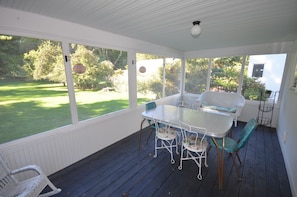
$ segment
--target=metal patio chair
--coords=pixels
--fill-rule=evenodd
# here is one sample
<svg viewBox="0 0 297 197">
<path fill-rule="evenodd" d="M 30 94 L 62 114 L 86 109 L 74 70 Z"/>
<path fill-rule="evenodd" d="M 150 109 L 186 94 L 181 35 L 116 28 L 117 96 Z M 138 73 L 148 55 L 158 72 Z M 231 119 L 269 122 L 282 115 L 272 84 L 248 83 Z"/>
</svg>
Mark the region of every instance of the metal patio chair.
<svg viewBox="0 0 297 197">
<path fill-rule="evenodd" d="M 155 120 L 153 120 L 153 124 L 155 125 L 155 152 L 154 156 L 156 159 L 158 152 L 158 150 L 161 149 L 165 149 L 170 153 L 171 163 L 174 164 L 175 162 L 173 155 L 173 150 L 175 147 L 176 151 L 176 154 L 180 154 L 178 152 L 178 144 L 177 139 L 178 135 L 177 132 L 177 128 L 175 127 L 171 124 L 165 123 Z"/>
<path fill-rule="evenodd" d="M 202 176 L 201 172 L 203 161 L 204 159 L 204 164 L 207 168 L 208 167 L 207 162 L 207 152 L 208 142 L 206 138 L 206 129 L 202 128 L 194 127 L 182 122 L 180 124 L 180 128 L 182 135 L 182 143 L 180 157 L 180 164 L 178 167 L 179 170 L 182 170 L 182 167 L 183 161 L 188 160 L 193 160 L 196 164 L 198 167 L 198 173 L 197 178 L 202 181 Z"/>
</svg>

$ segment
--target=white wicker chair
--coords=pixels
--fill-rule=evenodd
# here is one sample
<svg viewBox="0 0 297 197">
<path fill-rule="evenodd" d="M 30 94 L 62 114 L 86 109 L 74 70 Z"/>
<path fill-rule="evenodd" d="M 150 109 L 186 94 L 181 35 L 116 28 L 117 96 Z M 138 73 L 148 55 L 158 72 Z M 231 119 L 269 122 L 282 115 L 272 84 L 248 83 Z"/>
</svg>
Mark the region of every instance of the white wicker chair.
<svg viewBox="0 0 297 197">
<path fill-rule="evenodd" d="M 179 170 L 182 170 L 182 164 L 184 160 L 192 160 L 197 164 L 198 168 L 198 172 L 197 179 L 202 180 L 201 170 L 202 166 L 202 161 L 204 158 L 204 164 L 207 168 L 208 167 L 207 162 L 207 152 L 208 142 L 206 138 L 205 137 L 206 133 L 206 129 L 202 128 L 194 127 L 187 124 L 181 122 L 180 127 L 182 135 L 182 143 L 180 157 L 180 164 L 178 167 Z"/>
<path fill-rule="evenodd" d="M 155 152 L 154 156 L 155 158 L 157 157 L 157 153 L 159 149 L 165 149 L 170 153 L 171 159 L 171 163 L 174 164 L 175 162 L 173 155 L 173 148 L 177 149 L 176 150 L 176 153 L 179 154 L 178 151 L 178 146 L 177 137 L 178 137 L 176 128 L 169 124 L 154 120 L 154 122 L 153 120 L 156 129 L 155 142 Z M 160 143 L 157 142 L 160 141 Z"/>
<path fill-rule="evenodd" d="M 50 196 L 59 193 L 61 189 L 56 188 L 52 183 L 42 171 L 41 168 L 35 165 L 30 165 L 11 171 L 8 167 L 0 155 L 0 196 L 7 197 L 37 197 L 37 196 L 41 197 Z M 27 171 L 33 171 L 37 173 L 37 175 L 26 180 L 18 181 L 14 175 L 25 172 Z M 41 193 L 47 185 L 53 190 L 46 193 Z"/>
</svg>

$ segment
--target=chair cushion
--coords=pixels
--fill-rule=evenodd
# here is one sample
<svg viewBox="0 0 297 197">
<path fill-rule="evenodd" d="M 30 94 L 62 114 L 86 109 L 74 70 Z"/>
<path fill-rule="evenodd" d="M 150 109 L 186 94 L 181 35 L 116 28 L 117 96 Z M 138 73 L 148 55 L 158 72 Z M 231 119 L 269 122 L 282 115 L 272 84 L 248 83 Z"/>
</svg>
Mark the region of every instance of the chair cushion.
<svg viewBox="0 0 297 197">
<path fill-rule="evenodd" d="M 184 140 L 183 145 L 185 148 L 193 152 L 199 152 L 206 151 L 207 147 L 208 147 L 208 143 L 207 140 L 203 140 L 201 144 L 201 138 L 198 138 L 197 140 L 189 138 L 186 140 Z"/>
<path fill-rule="evenodd" d="M 235 113 L 236 113 L 237 106 L 236 108 L 236 106 L 232 107 L 214 106 L 216 105 L 203 105 L 200 107 L 207 109 L 213 110 L 217 110 L 222 112 Z"/>
<path fill-rule="evenodd" d="M 156 135 L 159 139 L 166 140 L 172 140 L 176 138 L 177 136 L 177 132 L 174 128 L 162 127 L 160 129 L 159 127 L 159 132 L 156 133 Z"/>
</svg>

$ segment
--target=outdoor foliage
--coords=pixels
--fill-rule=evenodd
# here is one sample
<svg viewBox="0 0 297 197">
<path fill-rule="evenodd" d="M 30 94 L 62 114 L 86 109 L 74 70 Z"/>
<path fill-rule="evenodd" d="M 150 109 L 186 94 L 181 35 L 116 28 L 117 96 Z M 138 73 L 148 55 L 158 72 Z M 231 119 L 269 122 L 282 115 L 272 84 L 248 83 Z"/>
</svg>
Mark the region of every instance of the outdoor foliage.
<svg viewBox="0 0 297 197">
<path fill-rule="evenodd" d="M 214 91 L 237 92 L 239 85 L 239 79 L 243 60 L 242 57 L 219 57 L 212 60 L 210 84 L 210 90 Z M 206 90 L 207 78 L 208 74 L 208 70 L 209 58 L 199 58 L 197 59 L 188 59 L 186 62 L 186 76 L 185 91 L 187 92 L 199 94 Z M 265 84 L 261 83 L 257 78 L 247 77 L 247 69 L 245 66 L 243 83 L 242 90 L 242 94 L 246 99 L 253 100 L 260 100 L 260 92 L 265 91 Z M 249 57 L 247 57 L 246 61 L 246 65 L 248 65 Z"/>
<path fill-rule="evenodd" d="M 197 59 L 187 59 L 186 64 L 187 64 L 186 69 L 186 77 L 185 90 L 186 92 L 195 93 L 199 94 L 206 90 L 206 85 L 208 73 L 208 65 L 209 59 L 205 58 L 201 58 Z"/>
<path fill-rule="evenodd" d="M 165 96 L 168 96 L 179 93 L 180 79 L 180 72 L 181 66 L 180 59 L 162 58 L 158 56 L 145 54 L 142 54 L 137 56 L 137 58 L 139 57 L 141 61 L 144 58 L 148 58 L 143 60 L 151 61 L 152 60 L 156 60 L 156 58 L 160 60 L 165 60 L 165 77 L 163 74 L 163 65 L 153 65 L 153 62 L 151 66 L 158 66 L 157 72 L 152 75 L 153 76 L 148 76 L 143 80 L 139 79 L 142 77 L 138 76 L 137 86 L 138 90 L 137 88 L 138 93 L 149 94 L 151 93 L 155 94 L 155 99 L 157 99 L 161 98 Z M 163 80 L 164 81 L 164 85 L 165 91 L 163 96 Z"/>
<path fill-rule="evenodd" d="M 0 76 L 1 110 L 0 117 L 3 123 L 0 127 L 0 143 L 22 137 L 31 135 L 66 125 L 71 124 L 71 117 L 66 79 L 63 52 L 60 42 L 17 36 L 0 35 Z M 70 44 L 70 59 L 72 67 L 78 64 L 83 65 L 87 70 L 83 73 L 72 72 L 73 80 L 76 89 L 75 94 L 77 109 L 80 121 L 127 108 L 129 104 L 128 97 L 128 83 L 127 52 L 75 44 Z M 147 102 L 153 95 L 156 99 L 179 93 L 181 64 L 180 59 L 166 58 L 164 73 L 163 72 L 163 64 L 152 77 L 137 82 L 138 92 L 145 94 L 143 98 L 139 97 L 137 102 Z M 211 90 L 236 91 L 239 85 L 239 78 L 242 61 L 242 57 L 230 57 L 226 58 L 214 58 L 211 75 Z M 208 71 L 209 59 L 187 59 L 185 91 L 198 94 L 206 90 Z M 265 90 L 265 85 L 260 83 L 257 79 L 248 77 L 245 69 L 242 94 L 248 99 L 253 100 L 259 99 L 259 92 Z M 152 60 L 165 58 L 155 55 L 137 54 L 137 60 Z"/>
<path fill-rule="evenodd" d="M 242 90 L 243 88 L 242 93 L 245 98 L 251 100 L 260 100 L 260 92 L 264 92 L 265 90 L 265 84 L 264 84 L 260 82 L 255 78 L 246 77 L 248 76 L 245 73 L 244 78 Z"/>
<path fill-rule="evenodd" d="M 23 68 L 22 69 L 23 61 L 23 56 L 22 56 L 25 51 L 21 48 L 19 43 L 23 40 L 22 39 L 21 37 L 8 36 L 4 35 L 0 35 L 0 77 L 3 78 L 21 78 L 25 77 L 25 72 Z M 11 55 L 6 55 L 9 54 Z"/>
<path fill-rule="evenodd" d="M 86 72 L 81 74 L 80 74 L 73 72 L 73 77 L 76 88 L 82 89 L 83 90 L 87 89 L 98 90 L 103 88 L 112 86 L 111 77 L 114 73 L 114 68 L 113 64 L 109 61 L 107 60 L 100 62 L 99 61 L 99 57 L 95 55 L 92 51 L 81 45 L 77 45 L 75 52 L 71 55 L 71 59 L 72 65 L 82 64 L 82 65 L 86 67 Z"/>
<path fill-rule="evenodd" d="M 214 58 L 212 67 L 210 88 L 213 89 L 219 90 L 223 90 L 227 92 L 236 92 L 239 85 L 239 78 L 241 69 L 242 61 L 242 57 L 224 57 L 220 58 Z"/>
<path fill-rule="evenodd" d="M 62 83 L 66 86 L 66 80 L 62 48 L 60 42 L 15 36 L 0 35 L 0 42 L 1 46 L 0 51 L 0 77 L 6 79 L 22 79 L 27 81 L 34 80 L 43 80 Z M 84 90 L 89 89 L 97 90 L 106 87 L 112 87 L 113 85 L 112 77 L 116 70 L 125 70 L 127 63 L 127 52 L 109 49 L 91 47 L 75 44 L 71 44 L 70 49 L 72 54 L 71 61 L 73 66 L 81 62 L 86 68 L 86 73 L 82 74 L 73 73 L 74 82 L 77 88 Z M 117 71 L 117 75 L 121 72 Z"/>
<path fill-rule="evenodd" d="M 24 59 L 25 63 L 23 67 L 26 71 L 27 75 L 26 74 L 27 79 L 40 80 L 45 80 L 55 82 L 59 82 L 64 83 L 66 82 L 66 78 L 64 70 L 64 65 L 61 46 L 58 42 L 47 41 L 43 41 L 36 50 L 34 49 L 30 50 L 29 52 L 24 54 Z"/>
</svg>

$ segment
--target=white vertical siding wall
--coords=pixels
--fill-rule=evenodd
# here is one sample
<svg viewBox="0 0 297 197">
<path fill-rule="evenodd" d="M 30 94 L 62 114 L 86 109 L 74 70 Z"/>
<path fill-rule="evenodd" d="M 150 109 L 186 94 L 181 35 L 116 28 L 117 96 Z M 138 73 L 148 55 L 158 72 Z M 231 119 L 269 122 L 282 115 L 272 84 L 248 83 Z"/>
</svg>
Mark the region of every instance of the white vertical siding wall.
<svg viewBox="0 0 297 197">
<path fill-rule="evenodd" d="M 139 124 L 141 121 L 141 113 L 144 109 L 144 106 L 134 110 L 126 110 L 119 112 L 116 114 L 112 114 L 79 123 L 74 126 L 72 125 L 39 134 L 0 145 L 0 152 L 8 162 L 11 168 L 17 168 L 29 164 L 36 164 L 41 166 L 47 175 L 51 174 L 88 156 L 122 139 L 139 130 Z M 135 148 L 137 148 L 137 142 L 135 142 Z"/>
<path fill-rule="evenodd" d="M 293 84 L 294 76 L 297 65 L 297 38 L 294 43 L 293 48 L 290 54 L 289 54 L 287 62 L 288 62 L 289 66 L 286 70 L 287 79 L 285 82 L 285 86 L 283 90 L 282 101 L 280 106 L 280 110 L 279 114 L 277 132 L 278 130 L 278 136 L 280 144 L 284 158 L 289 179 L 293 196 L 297 197 L 297 155 L 296 153 L 297 147 L 296 143 L 297 139 L 297 123 L 296 119 L 297 115 L 297 93 L 291 88 Z"/>
</svg>

